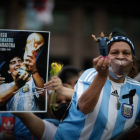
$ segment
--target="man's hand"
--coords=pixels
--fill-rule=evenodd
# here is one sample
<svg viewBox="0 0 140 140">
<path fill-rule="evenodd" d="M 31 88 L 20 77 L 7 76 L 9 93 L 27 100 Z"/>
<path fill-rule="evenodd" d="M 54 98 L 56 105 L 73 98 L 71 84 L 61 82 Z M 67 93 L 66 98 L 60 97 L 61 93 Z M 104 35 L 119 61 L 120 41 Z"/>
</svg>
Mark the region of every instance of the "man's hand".
<svg viewBox="0 0 140 140">
<path fill-rule="evenodd" d="M 16 86 L 20 87 L 24 86 L 26 82 L 27 82 L 29 78 L 29 74 L 25 72 L 24 71 L 21 75 L 20 73 L 19 75 L 20 71 L 16 71 L 12 74 L 14 75 L 14 79 Z"/>
<path fill-rule="evenodd" d="M 109 73 L 110 59 L 107 55 L 106 57 L 101 56 L 96 57 L 98 58 L 93 59 L 93 65 L 94 67 L 97 71 L 99 75 L 105 77 L 103 76 L 108 76 Z"/>
<path fill-rule="evenodd" d="M 37 71 L 36 64 L 36 57 L 34 55 L 30 56 L 32 55 L 27 55 L 27 59 L 26 57 L 24 64 L 27 65 L 29 71 L 32 73 L 35 71 Z"/>
<path fill-rule="evenodd" d="M 92 34 L 92 37 L 95 38 L 95 35 Z"/>
<path fill-rule="evenodd" d="M 50 81 L 44 84 L 45 87 L 46 85 L 46 89 L 49 90 L 56 90 L 57 93 L 62 93 L 63 89 L 63 87 L 61 79 L 56 76 L 53 76 Z"/>
<path fill-rule="evenodd" d="M 92 34 L 91 36 L 93 37 L 94 41 L 98 42 L 98 40 L 95 36 L 95 35 Z"/>
</svg>

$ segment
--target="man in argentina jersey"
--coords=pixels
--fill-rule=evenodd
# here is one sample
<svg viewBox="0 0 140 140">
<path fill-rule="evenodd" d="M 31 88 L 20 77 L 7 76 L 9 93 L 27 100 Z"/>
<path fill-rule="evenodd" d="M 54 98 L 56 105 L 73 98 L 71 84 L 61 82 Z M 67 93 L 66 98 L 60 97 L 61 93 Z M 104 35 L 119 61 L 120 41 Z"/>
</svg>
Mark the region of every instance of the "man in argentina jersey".
<svg viewBox="0 0 140 140">
<path fill-rule="evenodd" d="M 117 29 L 112 32 L 112 38 L 108 44 L 109 52 L 107 57 L 99 56 L 93 60 L 94 68 L 86 70 L 78 80 L 77 84 L 75 85 L 74 94 L 68 116 L 59 125 L 57 131 L 55 135 L 54 140 L 99 140 L 108 140 L 112 139 L 116 140 L 121 139 L 126 135 L 133 126 L 137 118 L 140 108 L 140 83 L 132 79 L 126 75 L 130 74 L 135 71 L 135 50 L 133 45 L 131 41 L 127 38 L 125 34 Z M 116 64 L 118 73 L 112 73 L 115 71 L 114 67 Z"/>
<path fill-rule="evenodd" d="M 37 109 L 36 103 L 35 100 L 33 93 L 34 91 L 35 93 L 35 87 L 34 82 L 32 77 L 31 80 L 27 82 L 26 83 L 23 87 L 19 89 L 19 90 L 10 100 L 6 105 L 7 110 L 10 111 L 36 111 Z M 1 92 L 2 92 L 8 89 L 14 85 L 14 82 L 10 82 L 12 83 L 7 83 L 0 85 Z"/>
<path fill-rule="evenodd" d="M 36 89 L 35 87 L 39 87 L 40 88 L 44 87 L 44 84 L 37 70 L 36 65 L 35 57 L 31 56 L 30 55 L 28 59 L 29 63 L 28 65 L 31 66 L 31 70 L 30 68 L 32 74 L 30 78 L 30 80 L 28 80 L 28 75 L 23 75 L 18 76 L 19 71 L 18 70 L 23 63 L 21 54 L 20 54 L 13 52 L 10 54 L 6 62 L 8 65 L 8 73 L 12 75 L 14 81 L 10 83 L 4 83 L 0 85 L 0 98 L 1 104 L 5 104 L 6 102 L 6 109 L 9 111 L 36 111 L 37 109 L 37 104 L 35 100 L 35 96 L 34 96 Z M 41 95 L 44 99 L 45 96 L 45 93 L 44 91 Z"/>
</svg>

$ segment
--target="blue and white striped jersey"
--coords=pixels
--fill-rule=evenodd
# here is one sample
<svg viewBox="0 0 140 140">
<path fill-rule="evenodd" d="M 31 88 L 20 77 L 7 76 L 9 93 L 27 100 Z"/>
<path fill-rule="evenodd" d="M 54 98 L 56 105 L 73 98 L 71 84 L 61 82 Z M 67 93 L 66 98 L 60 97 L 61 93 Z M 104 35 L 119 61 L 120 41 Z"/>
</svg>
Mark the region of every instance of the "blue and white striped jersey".
<svg viewBox="0 0 140 140">
<path fill-rule="evenodd" d="M 10 99 L 6 106 L 7 107 L 7 111 L 36 111 L 37 109 L 37 108 L 34 96 L 33 94 L 35 90 L 35 85 L 32 77 L 31 80 L 27 82 L 26 83 L 23 87 L 19 89 L 15 95 Z M 6 90 L 13 86 L 14 82 L 10 82 L 12 83 L 5 83 L 0 85 L 0 90 L 1 92 Z"/>
<path fill-rule="evenodd" d="M 108 79 L 107 80 L 104 86 L 101 91 L 98 102 L 97 103 L 92 113 L 87 114 L 83 114 L 82 112 L 77 109 L 78 100 L 83 92 L 88 88 L 97 73 L 95 69 L 91 67 L 91 69 L 86 70 L 79 79 L 76 85 L 75 86 L 74 94 L 68 116 L 66 118 L 62 123 L 60 123 L 55 136 L 54 140 L 104 140 L 116 139 L 114 140 L 120 139 L 131 129 L 138 115 L 140 107 L 140 102 L 139 98 L 140 94 L 140 83 L 128 77 L 126 77 L 124 83 L 116 83 Z M 123 100 L 124 95 L 128 95 L 131 89 L 136 89 L 136 94 L 131 98 L 133 102 L 133 103 L 130 104 L 130 100 L 129 98 L 124 98 Z M 119 102 L 121 103 L 120 109 L 118 111 L 117 108 L 117 98 L 119 98 Z"/>
</svg>

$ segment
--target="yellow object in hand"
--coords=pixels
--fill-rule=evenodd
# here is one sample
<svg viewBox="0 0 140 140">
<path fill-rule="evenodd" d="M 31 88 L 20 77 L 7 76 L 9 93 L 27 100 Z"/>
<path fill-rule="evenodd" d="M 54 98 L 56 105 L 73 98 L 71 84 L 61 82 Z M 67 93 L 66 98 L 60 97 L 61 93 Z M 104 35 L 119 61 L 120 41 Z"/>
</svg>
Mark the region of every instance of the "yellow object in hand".
<svg viewBox="0 0 140 140">
<path fill-rule="evenodd" d="M 54 76 L 56 76 L 61 70 L 63 66 L 64 65 L 58 64 L 55 62 L 56 63 L 52 63 L 51 66 L 50 74 Z"/>
</svg>

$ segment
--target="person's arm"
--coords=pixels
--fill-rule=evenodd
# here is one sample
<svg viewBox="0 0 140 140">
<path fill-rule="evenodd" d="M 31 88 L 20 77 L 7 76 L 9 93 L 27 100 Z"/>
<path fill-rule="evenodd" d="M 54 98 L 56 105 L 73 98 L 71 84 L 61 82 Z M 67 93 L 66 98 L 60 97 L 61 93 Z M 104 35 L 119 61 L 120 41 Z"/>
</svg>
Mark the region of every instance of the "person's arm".
<svg viewBox="0 0 140 140">
<path fill-rule="evenodd" d="M 95 35 L 92 34 L 92 36 L 94 40 L 94 41 L 98 42 L 98 40 L 95 36 Z"/>
<path fill-rule="evenodd" d="M 25 62 L 23 63 L 25 64 L 29 67 L 28 68 L 32 75 L 33 79 L 35 83 L 35 86 L 38 88 L 44 88 L 44 83 L 38 72 L 36 65 L 36 57 L 34 56 L 26 55 L 29 57 L 27 57 Z M 45 89 L 41 95 L 40 93 L 40 97 L 43 99 L 45 99 L 45 92 L 46 94 Z"/>
<path fill-rule="evenodd" d="M 34 78 L 35 86 L 38 88 L 44 88 L 44 83 L 38 72 L 37 72 L 33 74 L 32 73 L 33 80 Z M 46 94 L 45 89 L 42 93 L 41 95 L 40 93 L 40 97 L 43 99 L 45 99 L 45 92 Z M 38 89 L 37 88 L 37 90 L 38 90 Z"/>
<path fill-rule="evenodd" d="M 51 122 L 49 122 L 49 119 L 47 120 L 44 119 L 43 121 L 45 126 L 45 129 L 41 139 L 39 140 L 53 140 L 58 127 L 58 126 L 54 124 Z"/>
<path fill-rule="evenodd" d="M 13 115 L 17 116 L 22 122 L 30 131 L 32 135 L 36 137 L 37 139 L 41 139 L 44 131 L 45 130 L 45 126 L 43 121 L 39 118 L 33 114 L 31 113 L 13 113 Z"/>
<path fill-rule="evenodd" d="M 74 89 L 68 88 L 63 86 L 63 88 L 61 94 L 68 97 L 68 98 L 72 99 L 74 91 Z"/>
<path fill-rule="evenodd" d="M 56 90 L 56 92 L 63 95 L 69 97 L 67 98 L 72 98 L 74 90 L 75 89 L 64 87 L 62 84 L 62 83 L 61 79 L 56 76 L 53 76 L 50 81 L 47 82 L 43 85 L 45 86 L 47 90 Z"/>
<path fill-rule="evenodd" d="M 112 33 L 110 33 L 108 39 L 109 41 L 111 39 L 112 35 Z"/>
<path fill-rule="evenodd" d="M 110 61 L 108 57 L 102 57 L 100 56 L 98 57 L 93 60 L 95 67 L 97 71 L 97 74 L 92 82 L 88 88 L 84 92 L 81 96 L 78 101 L 78 107 L 81 112 L 85 114 L 91 113 L 94 109 L 98 101 L 100 94 L 101 91 L 107 79 L 109 72 L 109 67 Z M 102 69 L 102 68 L 106 68 L 107 69 Z"/>
<path fill-rule="evenodd" d="M 4 88 L 3 85 L 0 85 L 1 86 L 0 99 L 0 104 L 2 105 L 13 96 L 14 96 L 15 93 L 16 95 L 16 91 L 20 89 L 23 85 L 25 85 L 27 78 L 28 80 L 28 76 L 27 74 L 24 78 L 24 74 L 20 75 L 21 76 L 18 75 L 19 71 L 16 71 L 12 74 L 15 75 L 14 80 L 14 85 L 8 89 L 4 90 L 6 89 L 2 89 Z"/>
<path fill-rule="evenodd" d="M 2 92 L 0 92 L 0 104 L 2 105 L 13 96 L 14 96 L 14 92 L 15 92 L 20 88 L 14 84 L 13 86 L 6 90 Z M 2 84 L 1 86 L 3 86 Z"/>
<path fill-rule="evenodd" d="M 32 134 L 30 131 L 22 122 L 18 117 L 14 115 L 15 121 L 14 126 L 14 130 L 13 135 L 14 133 L 14 139 L 19 140 L 17 139 L 24 140 L 31 140 L 32 139 L 37 140 Z"/>
</svg>

